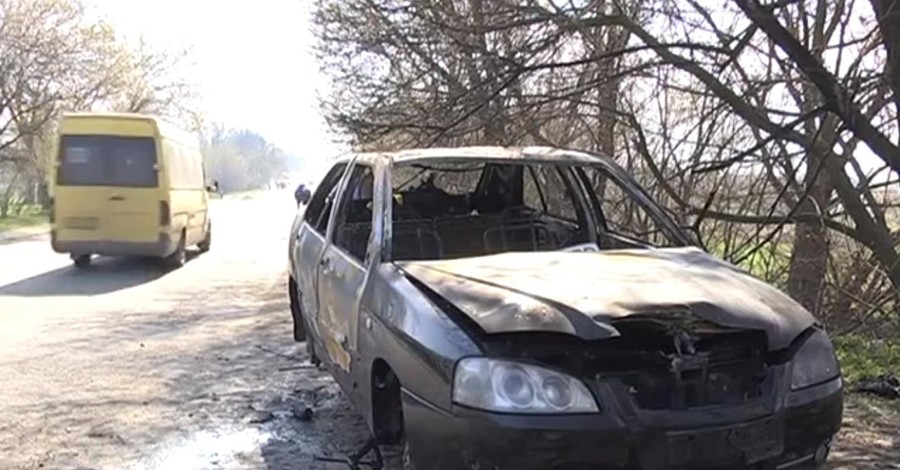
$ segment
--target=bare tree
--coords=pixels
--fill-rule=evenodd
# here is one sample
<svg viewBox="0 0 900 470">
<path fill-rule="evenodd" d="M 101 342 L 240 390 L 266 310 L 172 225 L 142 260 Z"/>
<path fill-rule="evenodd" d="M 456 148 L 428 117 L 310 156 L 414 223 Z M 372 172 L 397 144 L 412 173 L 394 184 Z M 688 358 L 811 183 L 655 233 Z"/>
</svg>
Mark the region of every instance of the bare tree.
<svg viewBox="0 0 900 470">
<path fill-rule="evenodd" d="M 90 110 L 143 111 L 167 115 L 188 115 L 190 90 L 186 82 L 172 72 L 181 56 L 151 50 L 143 46 L 131 47 L 119 41 L 110 25 L 90 18 L 80 0 L 0 0 L 0 173 L 5 169 L 12 176 L 4 193 L 9 197 L 13 191 L 13 183 L 29 182 L 29 186 L 45 186 L 48 153 L 53 136 L 56 118 L 64 110 Z M 25 191 L 29 196 L 42 191 Z"/>
<path fill-rule="evenodd" d="M 827 302 L 865 312 L 896 305 L 900 278 L 900 257 L 889 220 L 897 218 L 895 200 L 882 187 L 897 181 L 897 40 L 894 3 L 872 0 L 875 12 L 856 0 L 805 0 L 761 5 L 758 0 L 734 0 L 725 4 L 692 0 L 552 2 L 502 0 L 352 1 L 319 0 L 316 18 L 324 68 L 333 78 L 335 95 L 323 104 L 331 122 L 364 145 L 429 145 L 478 142 L 550 144 L 600 150 L 619 160 L 685 223 L 700 223 L 710 248 L 775 280 L 811 310 L 822 313 Z M 845 280 L 863 288 L 887 276 L 891 303 L 858 299 L 849 301 L 840 284 Z M 846 253 L 867 253 L 877 270 L 848 270 Z"/>
</svg>

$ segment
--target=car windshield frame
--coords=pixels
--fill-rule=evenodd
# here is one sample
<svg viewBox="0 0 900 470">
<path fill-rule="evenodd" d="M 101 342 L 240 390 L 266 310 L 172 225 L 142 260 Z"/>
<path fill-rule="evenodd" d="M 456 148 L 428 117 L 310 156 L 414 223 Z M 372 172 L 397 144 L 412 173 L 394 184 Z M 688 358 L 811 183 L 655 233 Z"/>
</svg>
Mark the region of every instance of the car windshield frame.
<svg viewBox="0 0 900 470">
<path fill-rule="evenodd" d="M 386 169 L 388 173 L 382 188 L 388 201 L 395 196 L 392 184 L 393 174 L 396 168 L 413 167 L 428 165 L 459 164 L 473 166 L 481 164 L 518 165 L 528 166 L 539 165 L 571 169 L 570 173 L 579 186 L 575 190 L 584 194 L 577 196 L 576 204 L 586 204 L 592 233 L 599 231 L 610 233 L 602 218 L 602 209 L 596 192 L 581 170 L 590 168 L 603 172 L 624 190 L 630 198 L 658 225 L 660 230 L 671 243 L 661 247 L 655 246 L 644 240 L 635 240 L 623 234 L 626 239 L 642 248 L 648 249 L 691 246 L 696 245 L 691 239 L 667 214 L 664 210 L 629 173 L 612 162 L 589 154 L 583 154 L 576 158 L 569 159 L 530 157 L 512 159 L 510 158 L 458 156 L 411 158 L 390 162 Z M 385 204 L 383 218 L 385 223 L 381 235 L 381 259 L 386 262 L 396 261 L 393 252 L 393 227 L 394 223 L 393 204 Z M 603 252 L 611 248 L 601 248 Z"/>
</svg>

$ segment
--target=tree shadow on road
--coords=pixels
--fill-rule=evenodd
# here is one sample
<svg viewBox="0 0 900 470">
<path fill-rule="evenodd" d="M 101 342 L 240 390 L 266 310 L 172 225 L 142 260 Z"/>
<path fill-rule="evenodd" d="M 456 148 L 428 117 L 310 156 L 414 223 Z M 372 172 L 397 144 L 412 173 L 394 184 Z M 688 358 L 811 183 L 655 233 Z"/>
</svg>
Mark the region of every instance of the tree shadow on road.
<svg viewBox="0 0 900 470">
<path fill-rule="evenodd" d="M 363 419 L 353 408 L 328 374 L 308 364 L 304 343 L 295 343 L 291 337 L 290 314 L 281 281 L 261 291 L 259 286 L 232 279 L 207 284 L 198 290 L 169 298 L 173 308 L 134 311 L 123 316 L 121 324 L 83 342 L 67 342 L 69 350 L 93 349 L 126 351 L 164 386 L 142 402 L 124 403 L 121 411 L 107 411 L 102 403 L 83 403 L 83 408 L 96 409 L 99 415 L 144 416 L 139 430 L 135 421 L 114 423 L 112 430 L 128 444 L 106 443 L 130 458 L 135 470 L 153 470 L 173 468 L 241 468 L 267 470 L 344 470 L 348 466 L 317 461 L 316 456 L 344 456 L 357 450 L 368 436 Z M 118 404 L 127 391 L 109 391 Z M 297 417 L 308 407 L 313 411 L 310 420 Z M 200 304 L 195 299 L 209 299 Z M 154 409 L 154 415 L 143 415 Z"/>
<path fill-rule="evenodd" d="M 83 269 L 68 266 L 47 272 L 0 287 L 0 296 L 40 297 L 45 296 L 88 296 L 105 294 L 132 287 L 152 281 L 164 275 L 166 271 L 154 260 L 138 258 L 97 258 L 91 266 Z"/>
</svg>

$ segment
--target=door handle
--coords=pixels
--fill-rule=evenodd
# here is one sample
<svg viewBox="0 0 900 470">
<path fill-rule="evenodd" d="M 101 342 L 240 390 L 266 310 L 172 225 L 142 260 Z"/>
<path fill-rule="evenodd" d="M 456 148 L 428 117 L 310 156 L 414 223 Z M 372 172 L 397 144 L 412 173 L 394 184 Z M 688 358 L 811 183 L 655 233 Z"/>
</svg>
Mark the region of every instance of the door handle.
<svg viewBox="0 0 900 470">
<path fill-rule="evenodd" d="M 113 196 L 109 198 L 109 200 L 114 201 L 123 201 L 125 200 L 124 197 L 120 196 Z"/>
<path fill-rule="evenodd" d="M 330 276 L 334 271 L 331 262 L 330 258 L 323 257 L 320 262 L 321 271 L 323 275 Z"/>
</svg>

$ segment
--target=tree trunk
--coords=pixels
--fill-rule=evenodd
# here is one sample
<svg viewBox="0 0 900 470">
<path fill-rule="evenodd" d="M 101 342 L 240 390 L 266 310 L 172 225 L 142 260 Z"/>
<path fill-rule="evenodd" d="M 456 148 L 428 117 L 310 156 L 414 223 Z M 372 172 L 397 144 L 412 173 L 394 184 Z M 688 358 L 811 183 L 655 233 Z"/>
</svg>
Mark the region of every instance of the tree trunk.
<svg viewBox="0 0 900 470">
<path fill-rule="evenodd" d="M 898 126 L 900 126 L 900 4 L 895 0 L 870 0 L 878 20 L 883 45 L 887 53 L 887 62 L 885 66 L 886 78 L 894 93 L 894 101 L 898 114 Z"/>
<path fill-rule="evenodd" d="M 46 211 L 50 209 L 51 204 L 51 200 L 49 192 L 49 185 L 47 181 L 43 180 L 38 183 L 37 190 L 37 198 L 38 202 L 43 210 Z"/>
<path fill-rule="evenodd" d="M 829 247 L 829 231 L 821 221 L 823 216 L 823 209 L 827 204 L 832 189 L 826 172 L 811 168 L 806 183 L 812 185 L 809 195 L 801 202 L 796 214 L 800 216 L 812 217 L 813 222 L 801 222 L 796 224 L 787 287 L 789 295 L 799 302 L 814 315 L 822 314 L 822 304 L 824 299 Z"/>
<path fill-rule="evenodd" d="M 895 311 L 900 312 L 900 254 L 896 250 L 894 238 L 886 226 L 877 222 L 871 215 L 869 210 L 863 202 L 859 191 L 854 185 L 845 171 L 843 162 L 835 158 L 827 158 L 825 163 L 832 183 L 848 214 L 853 220 L 856 226 L 856 239 L 871 249 L 880 266 L 888 276 L 892 283 L 895 302 Z"/>
<path fill-rule="evenodd" d="M 483 0 L 469 0 L 469 6 L 474 27 L 472 34 L 473 43 L 477 45 L 482 57 L 471 57 L 467 66 L 469 87 L 474 87 L 485 79 L 492 86 L 486 87 L 482 85 L 476 93 L 479 103 L 485 103 L 477 114 L 482 130 L 482 135 L 478 143 L 485 145 L 505 145 L 510 143 L 506 134 L 506 125 L 502 108 L 502 96 L 492 96 L 494 87 L 499 87 L 498 72 L 495 61 L 490 55 L 490 47 L 487 36 L 484 30 L 486 22 L 486 9 Z"/>
</svg>

